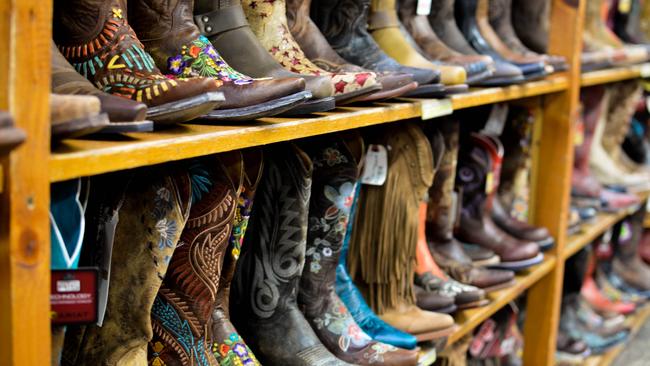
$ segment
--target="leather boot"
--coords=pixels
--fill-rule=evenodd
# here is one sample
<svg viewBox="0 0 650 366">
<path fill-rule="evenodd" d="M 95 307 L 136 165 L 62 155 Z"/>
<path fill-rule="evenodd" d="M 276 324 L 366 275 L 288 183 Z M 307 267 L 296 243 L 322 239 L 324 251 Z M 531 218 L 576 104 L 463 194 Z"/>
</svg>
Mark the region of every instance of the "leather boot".
<svg viewBox="0 0 650 366">
<path fill-rule="evenodd" d="M 310 17 L 311 0 L 287 0 L 287 15 L 288 25 L 291 33 L 307 57 L 317 66 L 326 71 L 334 73 L 349 72 L 368 72 L 361 67 L 351 64 L 342 58 L 334 51 L 316 25 Z M 372 101 L 397 97 L 418 87 L 410 75 L 392 72 L 376 72 L 378 80 L 382 87 L 380 91 L 361 97 L 355 101 Z"/>
<path fill-rule="evenodd" d="M 50 94 L 50 120 L 51 136 L 52 140 L 59 140 L 70 138 L 85 136 L 100 131 L 108 126 L 110 122 L 107 115 L 101 112 L 100 101 L 97 97 L 89 95 L 72 95 Z"/>
<path fill-rule="evenodd" d="M 276 1 L 272 3 L 259 3 L 253 0 L 243 0 L 243 7 L 251 27 L 260 40 L 262 44 L 280 64 L 290 71 L 312 75 L 323 75 L 329 77 L 334 89 L 333 94 L 338 103 L 353 99 L 379 90 L 381 86 L 377 83 L 376 74 L 371 72 L 351 73 L 330 73 L 321 69 L 312 63 L 304 54 L 289 31 L 287 21 L 285 1 Z M 273 32 L 269 32 L 270 27 L 277 30 Z"/>
<path fill-rule="evenodd" d="M 254 78 L 287 78 L 298 77 L 304 79 L 306 84 L 305 88 L 312 94 L 313 99 L 291 110 L 291 114 L 305 114 L 333 109 L 335 105 L 332 95 L 332 87 L 329 78 L 322 76 L 315 76 L 293 73 L 283 68 L 268 52 L 260 43 L 248 24 L 240 0 L 227 1 L 217 0 L 194 0 L 194 20 L 201 32 L 219 52 L 228 64 L 237 70 Z"/>
<path fill-rule="evenodd" d="M 98 88 L 107 93 L 142 102 L 148 106 L 147 118 L 159 123 L 177 123 L 192 120 L 214 109 L 224 97 L 218 91 L 221 82 L 207 78 L 198 78 L 187 80 L 170 80 L 162 75 L 149 54 L 148 55 L 126 20 L 126 2 L 122 0 L 73 0 L 71 1 L 57 1 L 54 7 L 54 39 L 62 53 L 78 72 L 88 79 Z"/>
<path fill-rule="evenodd" d="M 167 166 L 105 176 L 93 180 L 90 202 L 108 203 L 105 208 L 101 203 L 95 215 L 103 221 L 106 213 L 112 214 L 111 207 L 115 207 L 111 231 L 109 221 L 103 230 L 90 230 L 96 234 L 85 236 L 94 245 L 88 245 L 89 252 L 81 255 L 93 259 L 102 258 L 106 247 L 98 244 L 114 233 L 114 240 L 105 244 L 112 248 L 108 300 L 102 326 L 92 325 L 69 328 L 66 337 L 62 365 L 147 365 L 147 343 L 152 337 L 151 310 L 158 290 L 167 271 L 168 265 L 184 227 L 189 214 L 191 192 L 189 176 L 185 173 L 177 173 L 174 166 Z M 121 194 L 121 187 L 125 187 L 125 194 Z"/>
<path fill-rule="evenodd" d="M 635 213 L 626 221 L 622 225 L 614 239 L 616 244 L 616 249 L 615 256 L 612 262 L 612 272 L 623 280 L 623 282 L 639 292 L 650 293 L 650 266 L 644 263 L 638 252 L 638 248 L 643 232 L 643 224 L 645 216 L 645 209 L 642 208 Z"/>
<path fill-rule="evenodd" d="M 489 7 L 488 12 L 490 24 L 496 33 L 507 47 L 517 53 L 526 56 L 541 56 L 542 60 L 553 67 L 554 71 L 564 71 L 568 69 L 568 65 L 565 58 L 561 56 L 554 56 L 548 55 L 544 52 L 540 53 L 535 52 L 526 47 L 520 40 L 515 32 L 512 22 L 512 4 L 513 0 L 489 0 Z"/>
<path fill-rule="evenodd" d="M 54 42 L 52 42 L 51 51 L 51 71 L 52 75 L 51 86 L 53 92 L 61 94 L 91 95 L 97 97 L 101 104 L 101 112 L 107 114 L 112 124 L 100 132 L 109 133 L 134 132 L 148 132 L 153 130 L 153 123 L 145 120 L 147 109 L 146 105 L 141 103 L 102 92 L 76 71 L 59 51 Z"/>
<path fill-rule="evenodd" d="M 501 259 L 500 267 L 515 270 L 521 270 L 542 261 L 543 256 L 539 251 L 538 245 L 532 242 L 522 241 L 514 238 L 503 231 L 494 223 L 490 215 L 491 205 L 496 187 L 492 182 L 498 182 L 497 168 L 500 163 L 498 149 L 494 143 L 489 137 L 473 133 L 467 147 L 461 150 L 456 184 L 462 191 L 462 208 L 460 218 L 460 223 L 457 233 L 459 239 L 486 247 L 499 255 Z M 488 176 L 494 177 L 488 181 Z"/>
<path fill-rule="evenodd" d="M 379 46 L 391 57 L 403 64 L 411 67 L 428 68 L 441 72 L 441 83 L 448 85 L 452 85 L 463 84 L 466 80 L 466 73 L 463 68 L 455 67 L 442 67 L 434 64 L 427 60 L 412 47 L 404 37 L 400 31 L 400 24 L 396 10 L 396 0 L 371 0 L 370 11 L 368 21 L 368 29 Z"/>
<path fill-rule="evenodd" d="M 0 111 L 0 156 L 3 156 L 7 154 L 18 146 L 23 143 L 26 138 L 24 131 L 18 128 L 14 127 L 14 121 L 10 114 L 4 111 Z"/>
<path fill-rule="evenodd" d="M 238 197 L 232 229 L 226 254 L 224 258 L 216 296 L 216 301 L 212 315 L 212 328 L 213 352 L 219 364 L 235 364 L 239 362 L 245 365 L 256 366 L 260 365 L 252 352 L 244 342 L 231 322 L 229 309 L 231 284 L 235 271 L 252 208 L 254 197 L 262 175 L 263 163 L 263 155 L 261 149 L 242 150 L 244 166 L 242 184 Z"/>
<path fill-rule="evenodd" d="M 293 145 L 284 144 L 271 147 L 265 155 L 262 180 L 256 194 L 256 203 L 253 208 L 248 233 L 245 237 L 231 295 L 231 308 L 233 321 L 243 338 L 254 342 L 249 344 L 262 364 L 289 365 L 348 365 L 331 354 L 322 344 L 298 308 L 297 301 L 298 286 L 304 265 L 307 233 L 308 207 L 311 189 L 312 163 L 306 154 Z"/>
<path fill-rule="evenodd" d="M 481 57 L 471 55 L 465 56 L 452 50 L 443 43 L 434 33 L 429 23 L 427 16 L 416 11 L 417 4 L 417 0 L 400 0 L 398 7 L 398 13 L 401 21 L 423 53 L 428 59 L 442 61 L 454 65 L 462 66 L 466 71 L 467 78 L 466 82 L 471 85 L 492 75 L 493 62 L 489 63 L 484 61 Z"/>
<path fill-rule="evenodd" d="M 236 174 L 231 176 L 218 158 L 211 157 L 194 161 L 190 169 L 190 176 L 192 183 L 192 206 L 188 220 L 180 238 L 181 244 L 170 259 L 169 268 L 154 302 L 152 310 L 152 326 L 154 335 L 148 346 L 149 364 L 180 365 L 191 365 L 198 364 L 216 366 L 218 364 L 212 349 L 213 339 L 211 332 L 212 314 L 216 301 L 216 294 L 219 283 L 221 268 L 231 233 L 242 177 L 241 170 L 242 164 L 240 152 L 233 152 L 232 164 L 240 169 L 229 169 Z"/>
<path fill-rule="evenodd" d="M 392 346 L 374 341 L 360 329 L 334 290 L 335 274 L 343 241 L 358 172 L 356 158 L 341 139 L 327 137 L 305 142 L 306 151 L 310 156 L 314 165 L 311 196 L 309 206 L 309 220 L 305 264 L 300 281 L 298 303 L 305 317 L 323 344 L 337 357 L 352 364 L 367 365 L 379 362 L 388 365 L 417 365 L 417 353 L 413 351 L 400 350 Z"/>
<path fill-rule="evenodd" d="M 441 145 L 444 152 L 438 169 L 429 192 L 429 201 L 426 220 L 426 232 L 428 247 L 438 265 L 447 271 L 456 280 L 490 291 L 513 285 L 514 274 L 512 271 L 496 270 L 490 270 L 474 266 L 472 260 L 465 252 L 462 246 L 453 235 L 453 231 L 456 219 L 456 204 L 454 198 L 454 185 L 458 155 L 459 143 L 459 127 L 457 122 L 452 120 L 444 120 L 429 136 L 432 145 Z"/>
<path fill-rule="evenodd" d="M 299 78 L 266 79 L 256 80 L 237 71 L 228 65 L 206 37 L 201 34 L 192 17 L 193 0 L 162 1 L 158 0 L 131 0 L 129 4 L 129 16 L 134 25 L 135 30 L 157 64 L 161 66 L 163 72 L 180 79 L 196 77 L 210 77 L 219 80 L 223 83 L 219 90 L 223 92 L 226 100 L 217 110 L 208 114 L 204 119 L 213 120 L 248 120 L 260 117 L 271 116 L 286 111 L 303 102 L 310 96 L 304 92 L 305 82 Z"/>
<path fill-rule="evenodd" d="M 491 57 L 486 55 L 479 55 L 469 44 L 456 24 L 454 0 L 437 0 L 432 2 L 429 17 L 429 22 L 435 33 L 443 43 L 452 49 L 465 55 L 472 55 L 475 57 L 481 57 L 487 62 L 495 62 L 495 69 L 492 77 L 480 83 L 480 85 L 490 86 L 491 85 L 505 85 L 522 82 L 524 81 L 524 76 L 520 69 L 513 65 Z"/>
<path fill-rule="evenodd" d="M 490 56 L 496 59 L 504 60 L 512 63 L 520 69 L 527 80 L 542 77 L 548 74 L 546 64 L 542 58 L 535 56 L 525 56 L 517 54 L 508 48 L 501 40 L 489 24 L 488 13 L 488 0 L 460 0 L 456 2 L 456 18 L 465 37 L 472 47 L 479 52 Z"/>
<path fill-rule="evenodd" d="M 512 0 L 512 15 L 511 20 L 517 36 L 526 47 L 537 53 L 544 54 L 548 51 L 548 33 L 551 1 L 546 0 Z"/>
<path fill-rule="evenodd" d="M 363 68 L 375 71 L 388 71 L 412 74 L 415 81 L 420 85 L 410 96 L 416 96 L 425 97 L 437 94 L 444 90 L 444 86 L 437 84 L 440 80 L 440 73 L 430 69 L 415 68 L 403 66 L 382 51 L 367 30 L 367 19 L 370 0 L 343 0 L 335 1 L 317 0 L 312 2 L 311 10 L 311 19 L 315 22 L 334 50 L 344 59 Z"/>
</svg>

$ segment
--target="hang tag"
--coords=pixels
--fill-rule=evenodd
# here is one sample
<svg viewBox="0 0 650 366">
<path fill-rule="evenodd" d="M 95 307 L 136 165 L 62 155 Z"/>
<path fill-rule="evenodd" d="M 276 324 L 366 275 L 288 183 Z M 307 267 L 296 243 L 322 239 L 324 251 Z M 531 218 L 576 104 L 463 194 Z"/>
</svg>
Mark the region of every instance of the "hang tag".
<svg viewBox="0 0 650 366">
<path fill-rule="evenodd" d="M 450 99 L 422 99 L 419 100 L 421 107 L 421 116 L 422 120 L 426 120 L 438 117 L 450 115 L 453 113 L 453 108 L 452 103 Z"/>
<path fill-rule="evenodd" d="M 487 122 L 485 126 L 481 132 L 483 134 L 495 136 L 501 136 L 505 127 L 506 122 L 509 108 L 507 103 L 499 103 L 493 105 Z"/>
<path fill-rule="evenodd" d="M 646 63 L 640 66 L 640 76 L 643 78 L 649 78 L 650 76 L 650 63 Z"/>
<path fill-rule="evenodd" d="M 382 145 L 376 145 L 370 144 L 365 157 L 365 162 L 363 172 L 361 179 L 362 184 L 377 186 L 381 186 L 385 183 L 387 176 L 388 163 L 387 154 L 387 149 Z"/>
<path fill-rule="evenodd" d="M 627 14 L 630 12 L 632 4 L 632 0 L 619 0 L 618 9 L 619 12 L 623 14 Z"/>
<path fill-rule="evenodd" d="M 430 14 L 431 4 L 431 0 L 418 0 L 417 3 L 416 14 L 419 15 L 428 15 Z"/>
<path fill-rule="evenodd" d="M 97 321 L 97 284 L 98 272 L 96 268 L 82 268 L 74 270 L 51 270 L 51 292 L 50 296 L 51 314 L 51 323 L 55 325 L 89 324 Z"/>
</svg>

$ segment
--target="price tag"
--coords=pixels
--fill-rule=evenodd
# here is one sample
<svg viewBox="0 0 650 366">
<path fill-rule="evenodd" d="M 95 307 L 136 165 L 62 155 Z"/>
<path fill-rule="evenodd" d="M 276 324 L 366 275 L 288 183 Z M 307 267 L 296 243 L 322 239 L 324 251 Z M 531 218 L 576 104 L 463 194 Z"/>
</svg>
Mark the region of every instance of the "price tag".
<svg viewBox="0 0 650 366">
<path fill-rule="evenodd" d="M 623 14 L 627 14 L 630 12 L 632 4 L 632 0 L 619 0 L 618 9 L 619 12 Z"/>
<path fill-rule="evenodd" d="M 499 136 L 503 133 L 509 109 L 506 103 L 493 104 L 487 123 L 481 132 L 481 133 L 486 135 Z"/>
<path fill-rule="evenodd" d="M 417 3 L 416 14 L 419 15 L 428 15 L 430 14 L 431 4 L 431 0 L 418 0 Z"/>
<path fill-rule="evenodd" d="M 641 77 L 644 78 L 649 78 L 650 76 L 650 63 L 646 63 L 646 64 L 641 65 L 640 72 Z"/>
<path fill-rule="evenodd" d="M 387 149 L 382 145 L 376 145 L 370 144 L 365 159 L 364 170 L 361 179 L 362 184 L 377 186 L 381 186 L 385 183 L 387 176 L 388 163 L 387 154 Z"/>
<path fill-rule="evenodd" d="M 51 292 L 50 296 L 51 314 L 51 323 L 57 325 L 88 324 L 96 322 L 97 318 L 97 269 L 93 268 L 82 268 L 74 270 L 51 270 Z"/>
<path fill-rule="evenodd" d="M 452 103 L 450 99 L 425 99 L 419 101 L 421 105 L 421 110 L 422 120 L 426 120 L 438 117 L 450 115 L 453 113 Z"/>
</svg>

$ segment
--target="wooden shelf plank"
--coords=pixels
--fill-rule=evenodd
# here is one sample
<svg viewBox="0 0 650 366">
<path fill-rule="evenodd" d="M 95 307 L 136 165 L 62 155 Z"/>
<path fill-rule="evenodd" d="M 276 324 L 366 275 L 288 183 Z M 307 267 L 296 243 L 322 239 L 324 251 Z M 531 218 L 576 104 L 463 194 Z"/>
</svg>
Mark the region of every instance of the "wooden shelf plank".
<svg viewBox="0 0 650 366">
<path fill-rule="evenodd" d="M 518 274 L 515 279 L 516 284 L 508 288 L 487 294 L 492 303 L 483 307 L 459 311 L 455 316 L 456 322 L 459 326 L 458 330 L 451 335 L 448 339 L 448 344 L 452 344 L 467 334 L 471 333 L 475 328 L 499 310 L 517 297 L 551 271 L 556 263 L 555 257 L 548 255 L 544 261 L 538 265 Z"/>
<path fill-rule="evenodd" d="M 53 182 L 172 161 L 250 147 L 268 144 L 413 118 L 422 117 L 422 107 L 419 102 L 411 103 L 381 103 L 375 106 L 353 107 L 342 107 L 333 112 L 319 113 L 316 117 L 306 118 L 265 118 L 254 121 L 234 124 L 212 125 L 189 124 L 150 133 L 138 133 L 121 135 L 114 140 L 82 139 L 65 141 L 54 148 L 50 161 L 51 167 L 50 181 Z M 511 87 L 478 89 L 451 98 L 454 109 L 459 109 L 562 91 L 568 87 L 567 77 L 559 75 L 548 79 Z"/>
<path fill-rule="evenodd" d="M 650 63 L 646 63 L 644 64 L 612 68 L 610 69 L 593 71 L 582 74 L 581 79 L 581 86 L 591 86 L 609 83 L 638 78 L 646 75 L 647 72 L 650 71 Z"/>
<path fill-rule="evenodd" d="M 650 317 L 650 306 L 646 306 L 633 315 L 628 318 L 627 323 L 631 330 L 630 335 L 627 341 L 614 347 L 601 355 L 595 355 L 588 358 L 583 365 L 588 366 L 609 366 L 635 337 L 646 322 Z"/>
</svg>

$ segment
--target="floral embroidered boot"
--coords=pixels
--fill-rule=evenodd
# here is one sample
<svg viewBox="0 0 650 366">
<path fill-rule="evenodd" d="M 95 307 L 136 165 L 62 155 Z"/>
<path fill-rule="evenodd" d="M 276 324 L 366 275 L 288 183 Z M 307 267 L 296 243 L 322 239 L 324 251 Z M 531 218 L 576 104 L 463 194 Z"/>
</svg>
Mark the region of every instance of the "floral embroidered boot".
<svg viewBox="0 0 650 366">
<path fill-rule="evenodd" d="M 152 338 L 151 309 L 188 216 L 191 191 L 189 178 L 186 173 L 177 171 L 175 167 L 167 165 L 163 168 L 142 169 L 134 173 L 121 173 L 97 178 L 92 181 L 93 188 L 89 202 L 98 202 L 114 209 L 99 210 L 98 216 L 113 217 L 113 227 L 110 231 L 107 220 L 103 229 L 89 228 L 91 232 L 96 231 L 98 235 L 86 235 L 85 240 L 91 240 L 93 245 L 85 246 L 91 251 L 81 256 L 102 260 L 107 247 L 113 247 L 110 262 L 110 286 L 108 292 L 108 300 L 102 326 L 92 325 L 80 327 L 70 327 L 66 336 L 62 364 L 78 366 L 89 365 L 120 366 L 147 365 L 147 342 Z M 102 233 L 114 233 L 114 238 L 103 245 L 101 240 L 111 236 Z M 117 197 L 117 191 L 126 193 Z"/>
<path fill-rule="evenodd" d="M 71 0 L 54 4 L 54 39 L 62 53 L 78 72 L 88 79 L 98 88 L 104 92 L 145 103 L 149 107 L 147 117 L 155 122 L 162 123 L 177 123 L 192 120 L 214 109 L 223 99 L 223 95 L 217 92 L 221 83 L 213 79 L 205 78 L 196 78 L 185 80 L 174 80 L 164 77 L 149 54 L 145 50 L 126 20 L 126 7 L 125 0 Z"/>
<path fill-rule="evenodd" d="M 248 20 L 253 31 L 275 59 L 287 69 L 293 72 L 311 75 L 322 75 L 330 77 L 334 90 L 334 96 L 338 103 L 349 101 L 381 89 L 381 85 L 377 81 L 377 76 L 372 72 L 348 73 L 330 73 L 318 67 L 309 60 L 291 34 L 288 25 L 285 1 L 275 1 L 243 0 L 242 4 Z"/>
<path fill-rule="evenodd" d="M 238 333 L 230 319 L 229 302 L 231 284 L 239 257 L 253 204 L 256 191 L 262 175 L 263 163 L 262 149 L 243 150 L 243 174 L 242 185 L 238 197 L 232 232 L 230 236 L 229 243 L 223 262 L 217 295 L 216 304 L 212 313 L 212 335 L 213 343 L 212 350 L 220 365 L 236 365 L 259 366 L 260 364 Z"/>
<path fill-rule="evenodd" d="M 194 0 L 130 0 L 128 12 L 134 28 L 145 46 L 164 73 L 179 79 L 198 77 L 208 77 L 220 80 L 223 84 L 219 90 L 223 92 L 226 100 L 217 110 L 208 114 L 207 119 L 249 119 L 277 114 L 285 111 L 307 100 L 311 95 L 305 91 L 305 81 L 295 77 L 254 79 L 235 70 L 223 59 L 210 42 L 208 38 L 202 35 L 192 16 Z"/>
<path fill-rule="evenodd" d="M 417 352 L 400 349 L 374 340 L 360 328 L 334 290 L 336 270 L 344 239 L 358 173 L 357 160 L 342 140 L 328 137 L 310 141 L 305 145 L 312 159 L 314 166 L 310 204 L 305 265 L 301 278 L 298 302 L 301 309 L 319 338 L 327 348 L 339 358 L 354 364 L 367 365 L 378 363 L 385 365 L 417 365 Z"/>
<path fill-rule="evenodd" d="M 194 161 L 189 170 L 192 183 L 192 206 L 187 224 L 181 235 L 180 243 L 169 264 L 169 268 L 152 308 L 152 322 L 154 337 L 149 343 L 149 365 L 219 365 L 212 352 L 211 324 L 224 254 L 228 246 L 237 204 L 237 193 L 241 186 L 241 169 L 231 169 L 236 173 L 231 177 L 219 158 L 210 157 Z M 241 153 L 235 152 L 231 164 L 242 167 Z"/>
<path fill-rule="evenodd" d="M 299 309 L 297 303 L 298 286 L 305 262 L 308 210 L 311 188 L 312 162 L 304 152 L 291 144 L 279 144 L 269 148 L 265 154 L 264 170 L 251 215 L 249 231 L 245 238 L 235 276 L 231 297 L 232 320 L 243 338 L 249 341 L 249 345 L 262 364 L 302 366 L 335 366 L 349 364 L 339 360 L 324 347 Z"/>
</svg>

